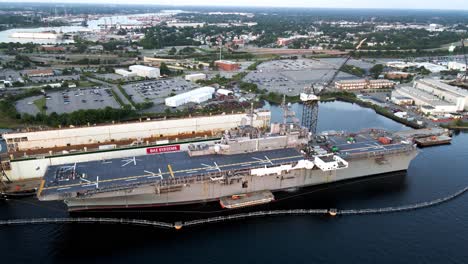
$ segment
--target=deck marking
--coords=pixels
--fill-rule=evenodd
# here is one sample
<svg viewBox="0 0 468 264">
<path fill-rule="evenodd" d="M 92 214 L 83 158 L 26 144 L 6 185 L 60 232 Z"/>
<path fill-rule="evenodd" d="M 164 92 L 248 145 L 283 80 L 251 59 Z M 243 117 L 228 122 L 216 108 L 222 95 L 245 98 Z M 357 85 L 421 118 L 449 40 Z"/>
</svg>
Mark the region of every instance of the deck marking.
<svg viewBox="0 0 468 264">
<path fill-rule="evenodd" d="M 203 165 L 207 171 L 219 170 L 219 168 L 216 164 L 215 162 L 215 166 L 210 165 L 202 163 L 201 162 L 202 167 Z"/>
<path fill-rule="evenodd" d="M 124 159 L 120 162 L 126 162 L 120 167 L 123 167 L 132 163 L 135 165 L 136 165 L 136 159 L 134 156 L 133 158 L 125 159 Z"/>
<path fill-rule="evenodd" d="M 92 182 L 88 180 L 83 178 L 80 178 L 80 180 L 85 181 L 86 183 L 90 183 Z"/>
<path fill-rule="evenodd" d="M 216 162 L 214 162 L 215 167 L 220 173 L 221 171 L 221 170 Z"/>
<path fill-rule="evenodd" d="M 171 165 L 168 164 L 167 167 L 168 165 L 168 169 L 170 174 L 173 179 L 175 178 L 174 175 L 174 173 L 172 169 Z"/>
<path fill-rule="evenodd" d="M 159 174 L 157 174 L 153 172 L 145 170 L 143 171 L 152 175 L 150 176 L 146 177 L 149 179 L 156 178 L 160 178 L 158 179 L 163 180 L 163 178 L 162 174 L 161 169 L 157 169 L 159 170 Z"/>
<path fill-rule="evenodd" d="M 39 188 L 37 192 L 37 196 L 41 196 L 40 195 L 42 192 L 44 188 L 45 182 L 45 180 L 41 180 L 41 183 Z"/>
<path fill-rule="evenodd" d="M 63 188 L 58 188 L 57 191 L 66 190 L 66 189 L 70 189 L 72 187 L 65 187 Z"/>
<path fill-rule="evenodd" d="M 267 162 L 271 164 L 272 165 L 274 165 L 272 161 L 265 155 L 264 158 L 265 156 L 266 162 Z"/>
<path fill-rule="evenodd" d="M 139 180 L 136 178 L 131 178 L 133 179 L 129 179 L 125 180 L 126 182 L 131 181 Z"/>
</svg>

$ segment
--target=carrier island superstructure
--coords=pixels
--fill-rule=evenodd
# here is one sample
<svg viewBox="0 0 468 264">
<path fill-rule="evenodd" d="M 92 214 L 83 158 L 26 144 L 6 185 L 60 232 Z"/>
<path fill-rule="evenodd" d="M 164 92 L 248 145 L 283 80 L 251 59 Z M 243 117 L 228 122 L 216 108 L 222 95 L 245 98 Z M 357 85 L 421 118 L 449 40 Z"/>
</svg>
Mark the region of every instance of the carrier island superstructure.
<svg viewBox="0 0 468 264">
<path fill-rule="evenodd" d="M 372 129 L 352 134 L 341 132 L 330 132 L 319 135 L 313 135 L 294 120 L 281 123 L 274 123 L 267 129 L 252 125 L 253 119 L 234 128 L 227 128 L 220 139 L 201 143 L 189 143 L 184 150 L 177 144 L 148 148 L 145 155 L 128 155 L 123 157 L 76 162 L 47 166 L 37 195 L 40 200 L 64 200 L 70 211 L 104 209 L 176 205 L 220 201 L 222 206 L 230 208 L 267 202 L 274 200 L 274 192 L 380 174 L 407 170 L 411 161 L 418 153 L 416 146 L 385 131 Z"/>
</svg>

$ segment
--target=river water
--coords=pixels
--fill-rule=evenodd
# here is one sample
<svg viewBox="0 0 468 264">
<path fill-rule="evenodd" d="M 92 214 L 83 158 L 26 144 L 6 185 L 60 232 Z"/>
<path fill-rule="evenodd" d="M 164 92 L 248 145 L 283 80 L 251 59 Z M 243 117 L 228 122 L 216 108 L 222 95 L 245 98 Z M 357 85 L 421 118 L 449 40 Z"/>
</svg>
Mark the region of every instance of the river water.
<svg viewBox="0 0 468 264">
<path fill-rule="evenodd" d="M 2 226 L 0 230 L 0 246 L 1 258 L 7 263 L 80 263 L 87 262 L 110 263 L 144 262 L 189 263 L 393 263 L 466 263 L 468 258 L 468 194 L 450 202 L 434 207 L 413 211 L 392 214 L 332 217 L 326 216 L 288 216 L 256 218 L 188 228 L 177 231 L 145 227 L 118 225 L 64 225 Z M 468 133 L 456 133 L 450 145 L 422 149 L 419 155 L 413 160 L 406 175 L 402 174 L 376 177 L 310 188 L 293 194 L 301 196 L 248 210 L 300 208 L 328 208 L 351 209 L 394 206 L 432 200 L 456 192 L 468 185 Z M 394 130 L 405 129 L 401 124 L 377 115 L 372 110 L 346 103 L 333 102 L 320 104 L 318 130 L 344 130 L 355 131 L 369 127 L 379 127 Z M 66 216 L 65 208 L 61 202 L 39 202 L 29 199 L 0 201 L 0 219 L 35 217 Z M 115 212 L 110 216 L 155 219 L 169 221 L 184 219 L 203 218 L 215 215 L 211 210 L 220 210 L 216 203 L 182 208 L 148 210 L 141 212 Z M 282 118 L 277 108 L 273 107 L 274 117 L 278 122 Z M 300 105 L 292 105 L 299 111 Z M 90 216 L 100 216 L 91 212 Z"/>
<path fill-rule="evenodd" d="M 11 42 L 28 43 L 30 42 L 40 44 L 51 44 L 70 43 L 74 40 L 64 39 L 41 39 L 19 38 L 12 38 L 11 35 L 15 32 L 32 32 L 53 31 L 67 33 L 85 31 L 96 31 L 100 29 L 100 25 L 110 25 L 112 21 L 112 25 L 119 24 L 141 24 L 142 22 L 134 19 L 135 17 L 156 16 L 166 16 L 171 13 L 150 13 L 146 14 L 122 15 L 111 16 L 107 16 L 97 19 L 88 21 L 88 27 L 78 26 L 47 27 L 29 28 L 16 28 L 3 31 L 0 31 L 0 42 Z"/>
</svg>

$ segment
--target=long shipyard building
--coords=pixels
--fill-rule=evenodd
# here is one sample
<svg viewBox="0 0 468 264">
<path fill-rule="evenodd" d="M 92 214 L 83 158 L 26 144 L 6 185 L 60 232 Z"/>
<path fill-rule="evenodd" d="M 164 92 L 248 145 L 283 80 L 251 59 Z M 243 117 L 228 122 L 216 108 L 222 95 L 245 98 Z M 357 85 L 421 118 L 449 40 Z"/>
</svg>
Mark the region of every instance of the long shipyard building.
<svg viewBox="0 0 468 264">
<path fill-rule="evenodd" d="M 253 118 L 248 122 L 244 122 L 238 126 L 225 130 L 221 138 L 213 141 L 187 143 L 184 148 L 177 144 L 149 147 L 143 155 L 132 155 L 129 151 L 126 156 L 113 158 L 71 162 L 66 164 L 51 164 L 45 168 L 37 195 L 40 200 L 64 200 L 70 211 L 176 205 L 219 201 L 222 207 L 233 208 L 271 202 L 274 198 L 274 192 L 295 188 L 329 183 L 344 180 L 399 171 L 405 171 L 418 152 L 415 145 L 386 131 L 371 129 L 357 133 L 331 132 L 313 136 L 295 121 L 291 122 L 274 123 L 267 129 L 254 125 Z"/>
<path fill-rule="evenodd" d="M 237 113 L 169 119 L 149 120 L 142 120 L 135 122 L 119 123 L 104 125 L 91 125 L 83 127 L 74 127 L 33 131 L 26 131 L 6 133 L 2 135 L 7 145 L 7 155 L 2 155 L 0 180 L 11 182 L 19 182 L 36 180 L 38 184 L 49 166 L 128 157 L 129 156 L 139 156 L 161 152 L 174 148 L 181 151 L 187 150 L 189 144 L 200 142 L 209 143 L 220 139 L 221 135 L 227 130 L 241 126 L 250 125 L 256 128 L 264 128 L 269 126 L 271 115 L 269 111 L 258 110 L 251 113 Z"/>
</svg>

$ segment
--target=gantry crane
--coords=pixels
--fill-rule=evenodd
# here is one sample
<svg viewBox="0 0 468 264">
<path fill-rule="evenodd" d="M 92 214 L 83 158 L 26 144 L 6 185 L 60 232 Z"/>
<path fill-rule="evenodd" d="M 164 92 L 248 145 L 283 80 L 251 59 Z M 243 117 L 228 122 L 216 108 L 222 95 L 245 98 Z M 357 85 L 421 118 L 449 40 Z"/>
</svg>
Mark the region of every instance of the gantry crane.
<svg viewBox="0 0 468 264">
<path fill-rule="evenodd" d="M 300 99 L 303 104 L 302 119 L 302 125 L 308 129 L 314 135 L 316 134 L 318 118 L 318 107 L 320 99 L 320 95 L 329 88 L 333 83 L 339 73 L 342 69 L 352 57 L 353 53 L 351 52 L 340 66 L 334 73 L 330 79 L 323 85 L 313 84 L 305 88 L 303 93 L 300 94 Z M 353 51 L 359 50 L 366 40 L 366 38 L 359 42 Z"/>
</svg>

